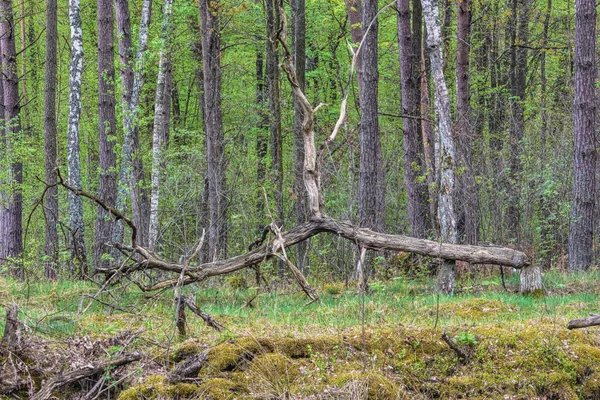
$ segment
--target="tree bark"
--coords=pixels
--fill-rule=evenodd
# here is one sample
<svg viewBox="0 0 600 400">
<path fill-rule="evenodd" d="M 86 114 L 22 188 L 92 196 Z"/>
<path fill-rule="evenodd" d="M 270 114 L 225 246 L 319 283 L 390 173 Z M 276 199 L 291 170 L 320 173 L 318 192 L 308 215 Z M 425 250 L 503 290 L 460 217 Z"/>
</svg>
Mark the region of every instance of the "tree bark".
<svg viewBox="0 0 600 400">
<path fill-rule="evenodd" d="M 46 48 L 44 90 L 44 138 L 45 160 L 45 178 L 47 183 L 53 183 L 57 182 L 56 168 L 58 167 L 57 150 L 56 105 L 57 51 L 58 32 L 57 23 L 57 0 L 46 0 Z M 45 235 L 45 255 L 47 259 L 45 263 L 45 277 L 52 280 L 57 278 L 58 256 L 58 248 L 59 240 L 57 227 L 59 210 L 58 203 L 58 186 L 51 186 L 46 192 L 44 209 L 46 222 Z"/>
<path fill-rule="evenodd" d="M 266 160 L 268 149 L 268 140 L 267 133 L 269 129 L 269 119 L 266 108 L 266 97 L 267 97 L 265 85 L 263 48 L 258 47 L 256 55 L 256 79 L 257 83 L 256 92 L 256 105 L 259 118 L 258 127 L 258 133 L 256 139 L 257 173 L 257 182 L 264 182 L 267 176 L 266 164 Z M 256 193 L 257 203 L 257 212 L 259 216 L 265 214 L 265 204 L 262 190 L 259 189 Z"/>
<path fill-rule="evenodd" d="M 83 50 L 82 27 L 80 12 L 80 0 L 69 0 L 69 11 L 71 46 L 71 57 L 69 69 L 69 102 L 68 125 L 68 184 L 77 189 L 82 190 L 80 159 L 80 151 L 79 128 L 81 109 L 81 79 L 83 67 Z M 83 277 L 87 272 L 87 254 L 85 242 L 85 231 L 82 199 L 73 192 L 69 192 L 69 210 L 71 241 L 71 273 L 78 273 Z"/>
<path fill-rule="evenodd" d="M 202 38 L 202 50 L 204 81 L 204 113 L 205 117 L 209 192 L 210 219 L 209 234 L 209 261 L 226 255 L 227 249 L 227 197 L 226 174 L 226 163 L 224 151 L 224 134 L 222 125 L 221 93 L 220 40 L 219 1 L 199 0 Z"/>
<path fill-rule="evenodd" d="M 303 176 L 304 152 L 303 133 L 302 129 L 303 115 L 302 106 L 295 101 L 294 104 L 294 118 L 293 122 L 294 142 L 294 184 L 296 224 L 298 225 L 304 223 L 307 219 L 305 202 L 306 194 Z M 305 0 L 294 0 L 293 6 L 294 14 L 294 37 L 293 46 L 294 66 L 296 71 L 296 75 L 301 91 L 305 90 L 306 51 L 305 47 L 306 37 L 306 27 Z M 304 273 L 306 273 L 307 242 L 298 243 L 296 250 L 296 266 Z"/>
<path fill-rule="evenodd" d="M 384 173 L 382 164 L 382 160 L 378 119 L 378 86 L 379 82 L 378 63 L 378 22 L 376 17 L 378 12 L 378 2 L 374 0 L 365 0 L 363 4 L 362 24 L 364 40 L 362 48 L 362 82 L 363 94 L 360 98 L 361 122 L 359 192 L 359 199 L 358 212 L 359 226 L 371 228 L 380 231 L 385 231 Z"/>
<path fill-rule="evenodd" d="M 350 26 L 351 38 L 355 52 L 363 38 L 362 19 L 362 9 L 361 0 L 346 0 L 345 2 L 347 15 Z M 362 53 L 361 51 L 357 56 L 356 65 L 356 75 L 358 90 L 358 102 L 359 108 L 362 101 L 360 100 L 364 91 L 363 88 L 363 76 Z"/>
<path fill-rule="evenodd" d="M 595 91 L 595 86 L 597 74 L 596 55 L 596 23 L 597 15 L 595 2 L 591 0 L 577 0 L 575 4 L 576 10 L 575 86 L 574 117 L 575 142 L 574 151 L 574 171 L 573 194 L 569 239 L 569 262 L 568 267 L 570 271 L 586 271 L 593 262 L 594 237 L 594 219 L 596 176 L 596 168 L 595 121 L 597 109 Z"/>
<path fill-rule="evenodd" d="M 440 32 L 438 4 L 431 0 L 422 0 L 424 15 L 428 33 L 427 40 L 430 54 L 435 91 L 435 110 L 438 121 L 438 125 L 440 140 L 440 157 L 439 172 L 440 178 L 438 216 L 441 232 L 441 241 L 451 243 L 457 243 L 455 214 L 454 213 L 454 177 L 455 153 L 451 127 L 451 120 L 448 90 L 444 79 L 443 68 L 442 42 Z M 451 294 L 453 290 L 455 271 L 455 262 L 445 259 L 438 273 L 438 290 L 443 293 Z"/>
<path fill-rule="evenodd" d="M 24 271 L 20 259 L 23 250 L 22 235 L 22 195 L 21 191 L 22 177 L 22 164 L 18 157 L 12 151 L 12 143 L 21 131 L 19 116 L 20 110 L 15 41 L 15 35 L 11 0 L 1 0 L 0 5 L 0 41 L 3 78 L 3 95 L 6 126 L 3 137 L 6 157 L 10 164 L 5 167 L 10 171 L 7 178 L 0 189 L 0 240 L 0 265 L 9 265 L 11 274 L 21 280 L 24 276 Z"/>
<path fill-rule="evenodd" d="M 458 175 L 457 183 L 459 204 L 457 208 L 457 234 L 460 241 L 469 244 L 476 244 L 479 239 L 479 208 L 478 189 L 475 179 L 472 158 L 472 145 L 474 138 L 474 131 L 471 120 L 469 65 L 470 31 L 471 19 L 471 0 L 457 0 L 458 36 L 458 46 L 456 72 L 457 98 L 456 133 L 458 156 L 458 166 L 463 172 Z"/>
<path fill-rule="evenodd" d="M 404 141 L 404 164 L 406 187 L 408 199 L 407 209 L 412 235 L 419 238 L 425 238 L 431 227 L 429 210 L 427 182 L 425 178 L 427 172 L 424 163 L 423 145 L 420 116 L 421 98 L 420 100 L 421 78 L 420 64 L 421 26 L 420 9 L 413 12 L 413 26 L 411 30 L 410 0 L 397 0 L 398 18 L 398 32 L 400 52 L 400 62 L 402 105 L 402 114 L 412 117 L 403 119 Z"/>
<path fill-rule="evenodd" d="M 520 158 L 523 150 L 521 142 L 524 136 L 525 121 L 524 108 L 524 103 L 526 95 L 527 79 L 527 61 L 528 49 L 520 44 L 528 44 L 529 34 L 529 17 L 532 0 L 512 0 L 512 12 L 513 28 L 511 32 L 512 38 L 510 73 L 510 125 L 509 129 L 510 141 L 510 173 L 509 200 L 507 212 L 507 227 L 510 238 L 516 242 L 520 241 L 521 208 L 520 201 L 521 172 L 522 168 Z"/>
<path fill-rule="evenodd" d="M 114 83 L 114 38 L 113 31 L 114 27 L 113 8 L 112 0 L 97 0 L 98 49 L 98 130 L 100 163 L 99 168 L 99 181 L 98 192 L 101 199 L 112 207 L 116 205 L 116 156 L 114 148 L 116 129 Z M 108 260 L 102 258 L 104 254 L 110 254 L 110 248 L 105 245 L 112 240 L 113 222 L 102 208 L 98 206 L 96 221 L 96 228 L 94 246 L 94 261 L 96 266 L 108 264 Z"/>
<path fill-rule="evenodd" d="M 162 44 L 159 59 L 159 67 L 157 81 L 155 101 L 155 109 L 152 146 L 152 163 L 151 180 L 152 190 L 150 206 L 149 233 L 148 248 L 154 252 L 158 243 L 159 229 L 159 208 L 160 186 L 161 171 L 163 167 L 163 154 L 166 143 L 165 139 L 168 135 L 169 125 L 169 108 L 170 96 L 167 90 L 168 86 L 167 78 L 170 62 L 169 63 L 170 51 L 170 36 L 172 33 L 172 16 L 173 0 L 164 0 L 162 27 L 161 30 L 161 40 Z"/>
<path fill-rule="evenodd" d="M 543 293 L 542 277 L 541 272 L 540 266 L 534 264 L 524 268 L 520 270 L 520 293 L 525 294 L 539 295 Z"/>
</svg>

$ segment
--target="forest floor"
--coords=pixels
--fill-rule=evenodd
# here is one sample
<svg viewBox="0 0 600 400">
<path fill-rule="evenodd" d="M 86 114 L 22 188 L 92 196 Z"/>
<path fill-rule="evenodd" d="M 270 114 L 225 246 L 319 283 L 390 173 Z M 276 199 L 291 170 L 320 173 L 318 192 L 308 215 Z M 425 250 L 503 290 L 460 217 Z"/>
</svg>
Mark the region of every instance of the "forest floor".
<svg viewBox="0 0 600 400">
<path fill-rule="evenodd" d="M 19 282 L 0 277 L 0 313 L 13 302 L 19 306 L 19 318 L 26 328 L 19 373 L 26 376 L 12 398 L 30 398 L 50 377 L 134 351 L 141 352 L 141 360 L 120 368 L 105 370 L 98 386 L 98 376 L 56 389 L 57 398 L 78 398 L 161 399 L 455 399 L 459 398 L 502 399 L 600 399 L 600 327 L 567 331 L 567 321 L 600 311 L 600 274 L 596 271 L 576 276 L 557 273 L 544 274 L 545 296 L 528 297 L 517 294 L 518 274 L 507 274 L 505 285 L 496 274 L 464 273 L 457 282 L 457 294 L 451 297 L 435 295 L 431 279 L 401 276 L 371 283 L 364 299 L 354 288 L 340 283 L 315 284 L 322 300 L 308 305 L 308 299 L 291 282 L 270 290 L 247 287 L 247 278 L 240 275 L 203 285 L 183 288 L 184 293 L 194 294 L 196 304 L 226 327 L 221 333 L 213 330 L 194 314 L 187 312 L 187 338 L 180 338 L 175 325 L 175 304 L 172 290 L 149 297 L 131 285 L 116 285 L 92 300 L 99 287 L 78 280 L 47 283 L 40 280 Z M 200 353 L 203 367 L 189 379 L 169 382 L 170 372 L 182 361 Z M 445 332 L 458 349 L 453 350 L 441 337 Z M 3 370 L 0 356 L 0 391 Z M 0 318 L 0 333 L 4 328 L 4 318 Z"/>
</svg>

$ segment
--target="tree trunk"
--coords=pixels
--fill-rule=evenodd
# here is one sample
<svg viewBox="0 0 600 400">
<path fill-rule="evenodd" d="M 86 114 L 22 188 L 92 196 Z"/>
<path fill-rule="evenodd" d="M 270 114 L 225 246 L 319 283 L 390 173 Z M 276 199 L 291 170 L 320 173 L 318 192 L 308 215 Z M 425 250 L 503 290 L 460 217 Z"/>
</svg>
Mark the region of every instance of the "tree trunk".
<svg viewBox="0 0 600 400">
<path fill-rule="evenodd" d="M 168 71 L 170 67 L 169 56 L 170 58 L 170 36 L 172 33 L 172 16 L 173 0 L 164 0 L 162 28 L 161 29 L 161 39 L 162 45 L 160 50 L 159 63 L 155 101 L 155 109 L 152 148 L 152 163 L 151 180 L 152 190 L 150 206 L 149 235 L 148 247 L 153 253 L 156 249 L 159 233 L 159 208 L 160 182 L 163 159 L 163 154 L 166 144 L 165 139 L 168 135 L 169 123 L 169 108 L 170 96 L 168 92 Z"/>
<path fill-rule="evenodd" d="M 350 31 L 353 45 L 355 52 L 363 38 L 362 19 L 362 9 L 361 0 L 346 0 L 345 2 L 347 15 L 350 26 Z M 356 75 L 358 90 L 358 94 L 359 98 L 358 105 L 362 103 L 360 99 L 363 93 L 363 75 L 362 54 L 362 50 L 357 57 L 356 64 Z"/>
<path fill-rule="evenodd" d="M 113 34 L 114 24 L 112 0 L 97 0 L 98 44 L 98 120 L 99 154 L 100 159 L 98 192 L 100 199 L 113 208 L 116 203 L 116 155 L 114 149 L 116 126 L 115 114 L 114 75 L 114 51 Z M 96 266 L 105 265 L 109 263 L 102 255 L 110 253 L 110 248 L 105 244 L 112 240 L 113 221 L 102 207 L 98 207 L 97 211 L 96 228 L 94 246 L 94 259 Z"/>
<path fill-rule="evenodd" d="M 595 86 L 597 74 L 596 55 L 596 23 L 597 15 L 595 2 L 591 0 L 576 0 L 576 38 L 575 61 L 575 97 L 573 114 L 575 135 L 574 158 L 574 171 L 573 194 L 569 240 L 569 262 L 568 266 L 570 271 L 586 271 L 593 262 L 593 255 L 594 243 L 593 239 L 596 177 L 596 168 L 595 121 L 597 109 L 595 94 Z"/>
<path fill-rule="evenodd" d="M 459 0 L 457 4 L 458 34 L 458 46 L 456 72 L 457 98 L 456 135 L 458 155 L 458 166 L 463 171 L 458 177 L 457 184 L 460 203 L 457 208 L 457 233 L 459 241 L 469 244 L 477 244 L 479 237 L 478 233 L 479 227 L 479 207 L 478 190 L 475 180 L 472 158 L 472 147 L 474 132 L 471 120 L 469 69 L 469 49 L 470 45 L 471 5 L 470 0 Z"/>
<path fill-rule="evenodd" d="M 376 18 L 378 11 L 378 3 L 374 0 L 365 0 L 363 6 L 362 24 L 364 39 L 362 50 L 362 81 L 363 93 L 360 97 L 361 101 L 361 133 L 360 148 L 359 201 L 358 212 L 359 226 L 366 227 L 383 232 L 385 227 L 384 179 L 378 121 L 378 85 L 379 81 L 378 64 L 378 23 Z"/>
<path fill-rule="evenodd" d="M 524 45 L 528 44 L 529 32 L 529 17 L 532 0 L 513 0 L 512 4 L 513 20 L 511 56 L 510 73 L 510 126 L 509 130 L 510 140 L 510 174 L 509 199 L 507 213 L 507 227 L 510 238 L 519 243 L 520 237 L 521 209 L 520 205 L 521 169 L 522 141 L 525 127 L 524 104 L 526 94 L 527 76 L 527 62 L 528 50 Z"/>
<path fill-rule="evenodd" d="M 424 238 L 431 227 L 429 211 L 427 182 L 424 176 L 427 172 L 424 163 L 423 146 L 420 116 L 421 99 L 419 94 L 421 87 L 420 55 L 421 39 L 421 26 L 420 9 L 413 12 L 413 29 L 411 30 L 410 0 L 397 0 L 398 16 L 398 33 L 400 49 L 400 55 L 402 106 L 402 114 L 411 117 L 403 119 L 404 140 L 404 164 L 406 187 L 408 199 L 407 210 L 413 237 Z"/>
<path fill-rule="evenodd" d="M 302 126 L 303 118 L 302 106 L 296 101 L 294 101 L 294 118 L 293 122 L 294 142 L 294 185 L 295 203 L 296 225 L 306 222 L 307 217 L 305 203 L 306 191 L 305 191 L 303 175 L 304 153 L 303 135 Z M 296 72 L 296 76 L 301 90 L 305 91 L 305 80 L 306 52 L 305 48 L 306 34 L 305 0 L 294 0 L 293 8 L 294 10 L 294 38 L 293 45 L 294 65 Z M 296 266 L 304 273 L 306 273 L 307 242 L 301 242 L 296 249 Z"/>
<path fill-rule="evenodd" d="M 80 160 L 79 126 L 81 110 L 81 79 L 83 67 L 83 48 L 82 29 L 80 13 L 80 0 L 69 0 L 69 7 L 70 33 L 71 39 L 71 57 L 69 69 L 69 103 L 68 126 L 68 184 L 78 189 L 82 188 Z M 85 242 L 85 231 L 82 198 L 69 191 L 69 208 L 71 243 L 71 273 L 77 273 L 81 276 L 85 276 L 87 272 L 87 254 Z"/>
<path fill-rule="evenodd" d="M 209 236 L 209 261 L 225 256 L 227 251 L 227 208 L 226 165 L 224 150 L 224 134 L 222 126 L 221 94 L 220 39 L 219 1 L 199 0 L 202 37 L 202 51 L 204 78 L 204 97 L 205 105 L 204 110 L 206 130 L 206 141 L 207 149 L 210 217 Z"/>
<path fill-rule="evenodd" d="M 11 0 L 1 0 L 0 5 L 0 42 L 3 74 L 4 78 L 3 85 L 3 95 L 6 125 L 4 135 L 5 159 L 9 160 L 10 166 L 6 165 L 10 172 L 1 189 L 0 214 L 0 265 L 7 265 L 6 260 L 9 260 L 11 274 L 20 279 L 24 278 L 24 271 L 20 259 L 23 250 L 22 237 L 22 195 L 20 186 L 22 182 L 22 164 L 16 154 L 12 153 L 12 142 L 21 132 L 19 116 L 20 110 L 16 56 L 15 37 Z"/>
<path fill-rule="evenodd" d="M 440 178 L 438 216 L 441 233 L 441 241 L 451 243 L 457 243 L 456 226 L 454 211 L 454 174 L 455 156 L 454 145 L 451 128 L 451 120 L 448 90 L 444 79 L 443 68 L 442 42 L 440 31 L 438 5 L 432 0 L 422 0 L 424 15 L 428 33 L 427 40 L 430 54 L 435 91 L 435 110 L 438 121 L 438 126 L 440 138 L 440 157 L 439 172 Z M 438 290 L 443 293 L 451 294 L 453 290 L 455 271 L 455 261 L 445 259 L 438 274 Z"/>
<path fill-rule="evenodd" d="M 543 294 L 542 278 L 540 266 L 535 264 L 526 267 L 520 270 L 520 293 L 525 294 L 539 295 Z"/>
<path fill-rule="evenodd" d="M 46 0 L 46 48 L 44 90 L 44 137 L 45 159 L 45 178 L 47 183 L 57 182 L 57 173 L 56 168 L 58 167 L 57 150 L 56 105 L 57 49 L 58 32 L 57 23 L 57 0 Z M 45 276 L 49 279 L 56 279 L 58 262 L 58 245 L 59 241 L 57 228 L 58 222 L 58 186 L 52 186 L 46 191 L 44 212 L 46 220 L 45 245 L 45 255 L 47 259 L 45 263 Z"/>
<path fill-rule="evenodd" d="M 257 174 L 257 182 L 264 182 L 267 177 L 266 168 L 266 160 L 268 149 L 268 140 L 267 133 L 269 129 L 269 125 L 268 116 L 265 103 L 266 99 L 266 92 L 264 74 L 264 66 L 263 48 L 258 47 L 256 57 L 256 80 L 257 84 L 256 91 L 256 107 L 259 118 L 258 127 L 259 128 L 256 140 Z M 265 203 L 263 194 L 261 188 L 256 192 L 257 202 L 257 213 L 259 217 L 265 213 Z M 262 223 L 259 229 L 263 228 Z"/>
</svg>

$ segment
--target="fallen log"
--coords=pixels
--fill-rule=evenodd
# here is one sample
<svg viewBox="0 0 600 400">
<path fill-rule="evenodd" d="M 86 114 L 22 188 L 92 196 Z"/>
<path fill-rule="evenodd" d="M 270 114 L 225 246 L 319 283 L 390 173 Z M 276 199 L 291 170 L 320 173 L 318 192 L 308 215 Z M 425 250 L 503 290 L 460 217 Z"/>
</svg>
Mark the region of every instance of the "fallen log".
<svg viewBox="0 0 600 400">
<path fill-rule="evenodd" d="M 596 314 L 591 314 L 588 318 L 575 319 L 568 322 L 567 328 L 568 330 L 579 329 L 594 326 L 600 325 L 600 315 Z"/>
<path fill-rule="evenodd" d="M 31 399 L 34 400 L 45 400 L 51 398 L 53 392 L 54 392 L 59 388 L 82 379 L 90 377 L 102 372 L 110 368 L 114 368 L 128 364 L 141 359 L 140 353 L 135 352 L 134 353 L 122 356 L 113 360 L 94 366 L 89 366 L 59 375 L 45 382 L 42 387 Z"/>
<path fill-rule="evenodd" d="M 197 378 L 199 372 L 202 368 L 208 359 L 208 351 L 204 351 L 204 352 L 196 354 L 191 357 L 186 359 L 176 366 L 176 367 L 169 376 L 168 381 L 173 384 L 180 382 L 186 379 L 193 378 Z"/>
</svg>

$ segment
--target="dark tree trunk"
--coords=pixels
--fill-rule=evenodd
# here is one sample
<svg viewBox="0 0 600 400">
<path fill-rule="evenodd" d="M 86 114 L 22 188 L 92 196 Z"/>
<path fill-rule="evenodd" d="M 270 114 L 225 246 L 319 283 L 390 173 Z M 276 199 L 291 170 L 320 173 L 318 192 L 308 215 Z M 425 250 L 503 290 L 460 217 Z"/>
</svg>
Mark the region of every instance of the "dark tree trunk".
<svg viewBox="0 0 600 400">
<path fill-rule="evenodd" d="M 45 178 L 48 183 L 57 182 L 57 143 L 56 110 L 57 42 L 58 38 L 57 23 L 57 0 L 46 0 L 46 50 L 44 88 L 44 136 L 45 158 Z M 56 279 L 57 275 L 58 247 L 58 232 L 57 228 L 58 220 L 58 186 L 48 188 L 46 194 L 45 201 L 46 235 L 45 254 L 47 258 L 45 265 L 45 276 L 49 279 Z"/>
<path fill-rule="evenodd" d="M 521 213 L 520 200 L 521 172 L 522 168 L 521 164 L 522 142 L 525 127 L 524 104 L 526 93 L 527 63 L 528 49 L 518 44 L 528 44 L 529 32 L 529 19 L 531 0 L 512 0 L 512 13 L 513 26 L 511 43 L 510 86 L 510 126 L 509 130 L 510 140 L 510 176 L 509 199 L 507 213 L 507 227 L 510 238 L 516 242 L 520 242 L 520 233 Z"/>
<path fill-rule="evenodd" d="M 97 6 L 98 42 L 98 117 L 99 156 L 100 160 L 98 195 L 109 207 L 114 207 L 116 203 L 116 155 L 114 149 L 114 141 L 116 129 L 114 83 L 114 51 L 113 34 L 114 24 L 112 0 L 98 0 Z M 110 254 L 110 248 L 105 245 L 111 241 L 112 236 L 113 222 L 107 213 L 102 207 L 98 207 L 97 211 L 96 228 L 94 246 L 94 260 L 96 266 L 105 266 L 109 263 L 103 259 L 103 254 Z"/>
<path fill-rule="evenodd" d="M 404 163 L 406 187 L 408 198 L 408 214 L 413 237 L 425 238 L 429 229 L 431 228 L 429 211 L 427 181 L 421 177 L 426 173 L 424 162 L 424 151 L 421 128 L 420 114 L 421 100 L 419 95 L 421 87 L 420 55 L 421 37 L 421 25 L 420 10 L 413 12 L 413 30 L 411 25 L 410 0 L 397 0 L 398 16 L 398 31 L 400 50 L 400 56 L 402 104 L 402 114 L 411 117 L 403 119 L 404 140 Z"/>
<path fill-rule="evenodd" d="M 345 2 L 352 42 L 355 50 L 356 50 L 363 37 L 362 22 L 362 7 L 361 0 L 346 0 Z M 358 88 L 359 106 L 361 102 L 360 100 L 363 92 L 363 77 L 362 50 L 358 56 L 356 62 L 356 76 Z"/>
<path fill-rule="evenodd" d="M 378 85 L 379 81 L 378 64 L 378 24 L 376 17 L 378 10 L 378 3 L 374 0 L 365 0 L 363 6 L 362 24 L 364 39 L 362 50 L 362 62 L 363 72 L 362 79 L 363 93 L 360 97 L 361 101 L 361 134 L 360 147 L 359 202 L 358 211 L 359 225 L 381 232 L 385 230 L 384 179 L 378 121 Z"/>
<path fill-rule="evenodd" d="M 575 61 L 575 90 L 574 113 L 575 142 L 574 151 L 574 171 L 573 194 L 569 240 L 569 271 L 586 271 L 593 262 L 594 202 L 596 180 L 595 176 L 596 168 L 595 121 L 597 109 L 595 94 L 595 86 L 597 74 L 596 53 L 596 23 L 597 15 L 595 2 L 591 0 L 576 0 L 576 38 Z"/>
<path fill-rule="evenodd" d="M 20 186 L 22 182 L 22 164 L 15 155 L 11 154 L 13 145 L 13 138 L 18 136 L 21 129 L 19 118 L 20 109 L 16 58 L 15 35 L 12 11 L 12 0 L 1 0 L 0 5 L 0 42 L 3 76 L 3 97 L 4 113 L 7 126 L 3 136 L 4 143 L 5 159 L 9 159 L 10 165 L 4 166 L 10 170 L 10 174 L 0 189 L 0 265 L 9 265 L 11 273 L 16 277 L 21 279 L 25 276 L 20 258 L 23 250 L 22 237 L 22 195 Z M 11 259 L 7 264 L 6 259 Z"/>
<path fill-rule="evenodd" d="M 457 4 L 458 34 L 458 46 L 456 72 L 457 96 L 456 134 L 458 158 L 457 156 L 458 166 L 463 172 L 458 175 L 457 183 L 458 199 L 459 203 L 457 209 L 457 233 L 459 241 L 469 244 L 477 244 L 478 240 L 479 220 L 479 208 L 478 189 L 475 181 L 472 158 L 472 147 L 474 131 L 471 121 L 469 66 L 470 27 L 471 21 L 470 0 L 458 0 Z"/>
<path fill-rule="evenodd" d="M 257 182 L 264 182 L 267 177 L 266 160 L 268 149 L 268 139 L 269 121 L 265 103 L 266 99 L 266 92 L 264 74 L 264 57 L 263 55 L 264 49 L 257 47 L 256 62 L 256 79 L 257 83 L 256 92 L 256 106 L 259 117 L 258 128 L 259 128 L 256 140 L 257 174 Z M 257 202 L 257 213 L 259 217 L 265 213 L 265 204 L 262 189 L 256 192 Z M 261 225 L 259 228 L 262 229 Z"/>
<path fill-rule="evenodd" d="M 296 100 L 294 103 L 294 118 L 293 122 L 294 142 L 294 166 L 295 176 L 294 185 L 295 203 L 296 225 L 306 222 L 307 217 L 305 203 L 306 193 L 303 176 L 304 154 L 304 142 L 302 126 L 304 116 L 302 107 Z M 305 47 L 306 35 L 305 0 L 294 0 L 293 6 L 294 12 L 294 39 L 293 44 L 294 66 L 296 73 L 296 77 L 301 90 L 305 90 L 306 51 Z M 302 242 L 296 248 L 296 265 L 302 272 L 306 272 L 306 262 L 307 242 Z"/>
<path fill-rule="evenodd" d="M 227 245 L 227 210 L 226 163 L 224 151 L 224 134 L 222 126 L 222 116 L 220 87 L 221 83 L 219 1 L 199 0 L 202 37 L 202 51 L 204 78 L 204 95 L 205 105 L 204 109 L 206 133 L 208 170 L 210 220 L 209 235 L 209 261 L 226 255 Z"/>
</svg>

